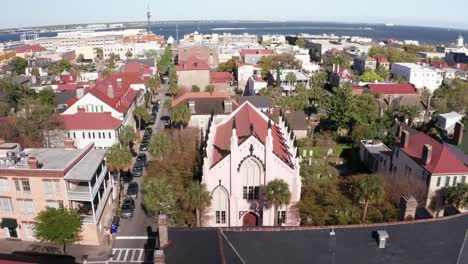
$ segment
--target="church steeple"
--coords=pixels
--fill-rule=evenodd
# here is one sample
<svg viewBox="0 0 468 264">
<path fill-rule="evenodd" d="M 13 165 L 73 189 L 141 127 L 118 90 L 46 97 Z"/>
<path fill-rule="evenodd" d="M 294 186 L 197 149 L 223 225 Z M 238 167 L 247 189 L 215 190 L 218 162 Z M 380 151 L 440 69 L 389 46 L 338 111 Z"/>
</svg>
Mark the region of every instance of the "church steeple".
<svg viewBox="0 0 468 264">
<path fill-rule="evenodd" d="M 457 39 L 457 46 L 459 47 L 463 47 L 464 45 L 464 39 L 462 35 L 460 34 L 458 38 Z"/>
</svg>

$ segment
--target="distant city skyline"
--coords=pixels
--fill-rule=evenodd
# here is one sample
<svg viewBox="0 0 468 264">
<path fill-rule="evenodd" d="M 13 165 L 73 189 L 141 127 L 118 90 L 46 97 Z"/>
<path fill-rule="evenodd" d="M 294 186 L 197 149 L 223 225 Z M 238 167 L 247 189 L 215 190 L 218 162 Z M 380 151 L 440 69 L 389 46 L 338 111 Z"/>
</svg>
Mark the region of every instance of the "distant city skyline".
<svg viewBox="0 0 468 264">
<path fill-rule="evenodd" d="M 264 0 L 251 1 L 247 0 L 238 0 L 229 4 L 222 4 L 217 0 L 180 0 L 175 3 L 171 1 L 141 0 L 130 1 L 126 0 L 84 0 L 65 3 L 57 0 L 24 0 L 20 2 L 9 1 L 1 4 L 2 10 L 11 10 L 0 15 L 0 28 L 9 28 L 56 25 L 145 21 L 148 3 L 152 14 L 152 21 L 197 20 L 241 20 L 298 21 L 342 22 L 357 23 L 392 23 L 398 25 L 408 25 L 468 29 L 468 20 L 465 16 L 468 12 L 468 6 L 464 0 L 445 0 L 443 7 L 447 9 L 443 11 L 438 0 L 428 0 L 423 3 L 416 3 L 416 1 L 398 0 L 377 3 L 371 0 L 358 0 L 354 1 L 336 0 L 329 4 L 323 1 L 309 0 L 291 0 L 283 3 Z"/>
</svg>

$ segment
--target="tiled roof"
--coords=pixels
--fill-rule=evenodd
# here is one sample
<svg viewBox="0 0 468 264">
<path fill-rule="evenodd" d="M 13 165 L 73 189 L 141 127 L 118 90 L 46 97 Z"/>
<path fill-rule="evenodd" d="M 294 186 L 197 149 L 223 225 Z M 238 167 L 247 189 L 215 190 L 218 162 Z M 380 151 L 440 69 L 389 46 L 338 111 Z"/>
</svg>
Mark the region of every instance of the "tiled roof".
<svg viewBox="0 0 468 264">
<path fill-rule="evenodd" d="M 210 70 L 210 68 L 206 61 L 195 56 L 191 56 L 190 58 L 185 61 L 181 61 L 177 67 L 177 71 L 185 71 L 204 70 Z"/>
<path fill-rule="evenodd" d="M 228 97 L 225 93 L 219 92 L 211 92 L 213 93 L 207 92 L 189 92 L 180 96 L 174 100 L 172 102 L 172 107 L 174 107 L 183 102 L 191 99 L 202 98 L 228 98 Z"/>
<path fill-rule="evenodd" d="M 124 65 L 123 70 L 123 72 L 128 73 L 137 73 L 141 75 L 150 75 L 153 73 L 149 66 L 145 64 L 137 62 L 134 62 Z"/>
<path fill-rule="evenodd" d="M 254 55 L 258 54 L 263 55 L 272 55 L 274 51 L 270 49 L 242 49 L 240 53 L 242 55 L 240 56 L 250 55 Z"/>
<path fill-rule="evenodd" d="M 56 90 L 60 92 L 67 91 L 77 91 L 75 90 L 79 87 L 83 87 L 84 83 L 70 83 L 68 84 L 58 84 L 57 88 Z"/>
<path fill-rule="evenodd" d="M 213 164 L 215 164 L 229 154 L 230 150 L 233 123 L 234 117 L 236 121 L 236 130 L 239 146 L 251 136 L 255 136 L 262 144 L 265 144 L 268 131 L 268 118 L 248 102 L 244 102 L 237 110 L 227 117 L 227 121 L 216 127 L 215 134 L 213 160 Z M 286 163 L 291 164 L 290 152 L 286 144 L 279 127 L 274 123 L 272 124 L 273 150 L 274 154 Z M 253 130 L 251 134 L 251 125 L 253 125 Z"/>
<path fill-rule="evenodd" d="M 468 165 L 466 164 L 458 157 L 444 144 L 436 140 L 422 132 L 410 129 L 410 133 L 408 146 L 403 148 L 400 141 L 399 147 L 404 152 L 420 165 L 433 174 L 467 173 L 468 173 Z M 422 158 L 423 145 L 428 144 L 432 146 L 432 154 L 431 163 L 425 165 Z"/>
<path fill-rule="evenodd" d="M 214 71 L 210 72 L 210 83 L 230 83 L 232 79 L 232 74 L 228 72 L 217 72 Z"/>
<path fill-rule="evenodd" d="M 61 81 L 65 84 L 74 83 L 76 83 L 78 79 L 78 75 L 76 74 L 61 74 L 60 77 Z"/>
<path fill-rule="evenodd" d="M 33 44 L 35 45 L 28 45 L 22 46 L 16 49 L 15 52 L 18 53 L 22 53 L 39 52 L 47 50 L 38 44 Z"/>
<path fill-rule="evenodd" d="M 369 84 L 367 85 L 372 92 L 376 94 L 417 94 L 417 92 L 415 88 L 412 84 Z"/>
<path fill-rule="evenodd" d="M 66 130 L 95 130 L 112 129 L 116 129 L 122 125 L 122 121 L 113 117 L 110 112 L 85 112 L 80 109 L 77 113 L 69 115 L 60 115 L 63 122 L 63 128 Z"/>
</svg>

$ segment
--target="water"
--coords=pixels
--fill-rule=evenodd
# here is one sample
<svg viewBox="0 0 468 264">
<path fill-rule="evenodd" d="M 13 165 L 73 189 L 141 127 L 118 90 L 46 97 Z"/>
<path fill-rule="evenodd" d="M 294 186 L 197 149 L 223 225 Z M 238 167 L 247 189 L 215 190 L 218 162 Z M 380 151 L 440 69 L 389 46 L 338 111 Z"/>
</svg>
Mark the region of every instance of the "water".
<svg viewBox="0 0 468 264">
<path fill-rule="evenodd" d="M 443 44 L 453 43 L 460 33 L 468 39 L 468 30 L 409 26 L 386 26 L 382 24 L 337 23 L 311 22 L 215 22 L 211 23 L 205 22 L 182 22 L 178 24 L 179 38 L 183 38 L 184 34 L 191 33 L 195 31 L 206 34 L 217 33 L 227 33 L 237 34 L 246 33 L 259 35 L 268 34 L 296 35 L 300 33 L 315 34 L 333 34 L 338 35 L 370 37 L 376 40 L 387 38 L 393 38 L 399 40 L 417 40 L 421 43 L 434 44 L 445 43 Z M 170 35 L 176 38 L 176 23 L 159 23 L 153 25 L 151 28 L 154 33 L 162 35 L 167 39 Z M 9 34 L 0 34 L 0 42 L 12 40 L 19 40 L 21 34 L 17 33 L 11 33 Z M 57 36 L 56 32 L 47 32 L 38 34 L 42 37 L 51 36 Z"/>
</svg>

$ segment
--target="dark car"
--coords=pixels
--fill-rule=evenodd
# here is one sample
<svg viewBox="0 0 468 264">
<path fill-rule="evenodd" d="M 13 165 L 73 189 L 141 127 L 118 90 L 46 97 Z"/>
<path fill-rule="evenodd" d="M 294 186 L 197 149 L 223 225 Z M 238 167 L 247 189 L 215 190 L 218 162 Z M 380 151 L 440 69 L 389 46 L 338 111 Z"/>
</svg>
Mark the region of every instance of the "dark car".
<svg viewBox="0 0 468 264">
<path fill-rule="evenodd" d="M 142 166 L 146 166 L 147 164 L 147 157 L 145 153 L 139 153 L 137 157 L 136 162 L 138 162 L 142 164 L 144 165 Z"/>
<path fill-rule="evenodd" d="M 142 144 L 141 142 L 139 150 L 142 151 L 147 151 L 148 149 L 149 142 L 147 141 L 142 141 Z"/>
<path fill-rule="evenodd" d="M 131 172 L 129 171 L 122 171 L 122 172 L 121 176 L 124 183 L 128 183 L 132 181 L 133 180 L 133 176 Z"/>
<path fill-rule="evenodd" d="M 135 204 L 134 200 L 131 198 L 128 198 L 124 199 L 121 209 L 121 217 L 124 218 L 132 218 L 134 214 Z"/>
<path fill-rule="evenodd" d="M 163 116 L 159 119 L 162 121 L 170 121 L 170 117 L 168 116 Z"/>
<path fill-rule="evenodd" d="M 150 118 L 149 119 L 146 123 L 148 125 L 154 125 L 154 124 L 156 120 L 156 116 L 155 114 L 151 114 Z"/>
<path fill-rule="evenodd" d="M 138 195 L 139 187 L 137 183 L 135 182 L 131 182 L 128 187 L 127 192 L 127 197 L 134 199 L 137 199 Z"/>
<path fill-rule="evenodd" d="M 149 133 L 152 134 L 153 133 L 153 129 L 151 127 L 147 127 L 145 130 L 145 133 Z"/>
<path fill-rule="evenodd" d="M 133 176 L 136 177 L 141 177 L 143 174 L 143 169 L 144 167 L 142 163 L 140 162 L 136 162 L 133 167 L 132 172 Z"/>
</svg>

